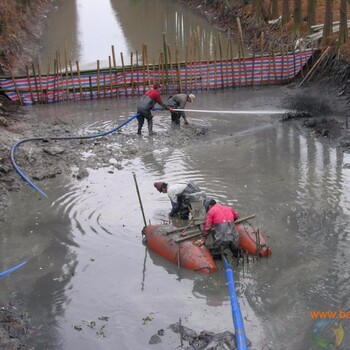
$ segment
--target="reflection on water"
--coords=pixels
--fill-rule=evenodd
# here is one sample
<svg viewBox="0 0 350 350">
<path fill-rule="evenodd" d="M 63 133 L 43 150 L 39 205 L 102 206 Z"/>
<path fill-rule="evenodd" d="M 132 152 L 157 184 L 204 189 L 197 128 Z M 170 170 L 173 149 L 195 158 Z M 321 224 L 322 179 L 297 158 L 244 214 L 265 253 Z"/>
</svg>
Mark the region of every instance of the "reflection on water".
<svg viewBox="0 0 350 350">
<path fill-rule="evenodd" d="M 12 196 L 15 209 L 1 236 L 2 256 L 19 256 L 21 261 L 34 256 L 34 265 L 28 264 L 27 277 L 19 273 L 6 283 L 3 295 L 15 290 L 28 304 L 32 299 L 36 308 L 29 308 L 38 325 L 41 319 L 50 319 L 48 325 L 42 325 L 41 335 L 52 348 L 112 348 L 117 342 L 124 349 L 145 349 L 151 336 L 182 317 L 187 326 L 198 331 L 205 329 L 216 332 L 232 329 L 231 309 L 223 270 L 211 276 L 202 276 L 190 271 L 181 271 L 181 280 L 176 266 L 146 250 L 141 241 L 142 218 L 132 173 L 136 173 L 147 221 L 158 224 L 169 210 L 169 200 L 154 190 L 153 182 L 160 179 L 169 181 L 194 180 L 208 193 L 223 203 L 231 205 L 243 216 L 256 213 L 254 224 L 265 232 L 273 253 L 271 258 L 256 261 L 248 266 L 235 268 L 235 277 L 247 335 L 256 349 L 312 349 L 312 321 L 309 311 L 347 309 L 349 296 L 349 220 L 350 172 L 344 165 L 350 162 L 349 156 L 320 139 L 310 137 L 296 130 L 288 123 L 280 123 L 277 116 L 255 115 L 212 115 L 195 113 L 188 116 L 192 124 L 210 124 L 210 130 L 200 143 L 174 149 L 158 149 L 125 164 L 123 169 L 110 173 L 107 169 L 89 170 L 89 177 L 80 181 L 60 178 L 43 182 L 53 206 L 39 200 L 30 188 Z M 249 109 L 263 104 L 272 109 L 281 108 L 283 89 L 279 87 L 260 90 L 241 90 L 196 96 L 202 109 Z M 108 109 L 104 111 L 106 100 L 89 103 L 91 113 L 85 115 L 77 106 L 75 111 L 79 121 L 92 131 L 100 120 L 102 124 L 114 118 L 119 107 L 124 115 L 133 112 L 134 103 L 120 105 L 120 100 L 110 100 Z M 176 349 L 179 345 L 179 339 L 167 331 L 159 349 Z M 45 309 L 38 307 L 38 298 L 47 284 Z M 85 321 L 95 321 L 97 325 L 93 331 Z M 68 107 L 54 106 L 58 115 Z M 111 138 L 105 141 L 112 146 L 119 141 Z M 153 321 L 145 324 L 142 320 L 149 315 Z M 77 324 L 83 328 L 82 334 L 73 328 Z M 103 328 L 105 339 L 95 334 Z M 69 271 L 69 278 L 59 283 L 61 275 L 66 276 Z M 349 339 L 345 338 L 343 348 L 349 348 Z M 101 321 L 101 316 L 109 316 L 108 322 Z M 23 237 L 24 242 L 19 249 L 17 244 Z"/>
<path fill-rule="evenodd" d="M 132 64 L 141 63 L 141 59 L 135 56 L 141 54 L 143 45 L 147 45 L 148 55 L 148 62 L 158 64 L 159 53 L 163 51 L 163 34 L 164 32 L 172 55 L 171 59 L 175 63 L 175 43 L 177 38 L 179 45 L 179 55 L 181 60 L 185 60 L 186 54 L 188 60 L 201 59 L 207 59 L 210 52 L 212 59 L 215 51 L 216 58 L 220 58 L 219 44 L 220 44 L 223 58 L 227 57 L 226 47 L 227 41 L 226 35 L 210 27 L 206 20 L 171 0 L 124 1 L 116 0 L 77 0 L 73 1 L 55 0 L 56 10 L 50 14 L 48 27 L 44 34 L 42 47 L 39 53 L 39 60 L 42 66 L 46 68 L 48 63 L 48 57 L 56 58 L 56 51 L 60 52 L 63 66 L 65 59 L 72 60 L 74 68 L 76 60 L 80 62 L 80 69 L 89 69 L 96 68 L 96 61 L 100 60 L 101 66 L 109 67 L 109 56 L 113 65 L 121 66 L 121 52 L 125 64 L 130 64 L 132 52 L 134 56 Z M 112 51 L 112 45 L 114 49 L 114 58 Z M 200 53 L 198 47 L 203 47 Z"/>
</svg>

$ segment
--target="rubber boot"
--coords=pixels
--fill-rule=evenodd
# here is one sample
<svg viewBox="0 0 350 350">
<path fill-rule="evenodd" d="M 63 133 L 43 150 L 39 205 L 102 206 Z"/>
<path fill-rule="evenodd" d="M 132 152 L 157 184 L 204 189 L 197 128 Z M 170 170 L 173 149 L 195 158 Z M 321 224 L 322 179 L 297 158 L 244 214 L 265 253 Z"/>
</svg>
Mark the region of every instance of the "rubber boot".
<svg viewBox="0 0 350 350">
<path fill-rule="evenodd" d="M 156 134 L 157 133 L 153 132 L 153 120 L 151 119 L 149 120 L 148 121 L 148 125 L 149 135 L 151 136 Z"/>
</svg>

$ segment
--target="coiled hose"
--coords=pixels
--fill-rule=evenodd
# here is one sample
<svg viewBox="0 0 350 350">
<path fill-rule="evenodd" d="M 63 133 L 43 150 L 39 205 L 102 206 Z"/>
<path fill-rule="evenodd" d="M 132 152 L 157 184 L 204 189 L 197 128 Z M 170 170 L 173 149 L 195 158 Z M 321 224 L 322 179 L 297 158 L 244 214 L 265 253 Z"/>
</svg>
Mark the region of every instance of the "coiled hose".
<svg viewBox="0 0 350 350">
<path fill-rule="evenodd" d="M 20 167 L 16 164 L 15 159 L 15 152 L 18 146 L 23 143 L 30 141 L 42 141 L 50 139 L 51 140 L 67 140 L 86 139 L 90 139 L 94 138 L 103 137 L 116 131 L 124 126 L 136 118 L 141 113 L 137 113 L 130 117 L 125 121 L 121 124 L 109 131 L 97 134 L 81 136 L 54 137 L 37 137 L 21 140 L 14 144 L 11 149 L 11 153 L 10 157 L 12 165 L 25 182 L 26 182 L 35 190 L 48 199 L 48 197 L 44 191 L 43 191 L 30 180 L 23 172 Z"/>
</svg>

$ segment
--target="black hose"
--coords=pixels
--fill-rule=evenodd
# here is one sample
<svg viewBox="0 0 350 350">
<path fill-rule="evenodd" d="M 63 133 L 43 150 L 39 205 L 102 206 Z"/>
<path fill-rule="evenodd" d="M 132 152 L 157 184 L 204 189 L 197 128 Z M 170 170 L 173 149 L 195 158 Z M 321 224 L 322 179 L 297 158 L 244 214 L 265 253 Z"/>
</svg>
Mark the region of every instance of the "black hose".
<svg viewBox="0 0 350 350">
<path fill-rule="evenodd" d="M 81 136 L 77 136 L 55 137 L 38 137 L 30 138 L 18 141 L 11 149 L 11 153 L 10 157 L 12 165 L 25 182 L 27 182 L 31 187 L 37 191 L 42 195 L 47 198 L 49 197 L 25 175 L 19 166 L 15 163 L 15 151 L 18 146 L 23 143 L 30 141 L 44 141 L 49 139 L 52 140 L 66 140 L 89 139 L 102 137 L 112 133 L 123 127 L 137 117 L 141 113 L 136 113 L 136 114 L 128 118 L 126 121 L 109 131 L 97 134 Z"/>
</svg>

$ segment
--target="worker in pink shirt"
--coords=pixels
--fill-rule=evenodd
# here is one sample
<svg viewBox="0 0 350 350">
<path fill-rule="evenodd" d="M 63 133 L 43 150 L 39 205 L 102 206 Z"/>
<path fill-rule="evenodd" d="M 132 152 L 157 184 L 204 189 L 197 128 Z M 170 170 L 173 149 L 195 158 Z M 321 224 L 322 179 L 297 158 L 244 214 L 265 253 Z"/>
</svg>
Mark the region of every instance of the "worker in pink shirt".
<svg viewBox="0 0 350 350">
<path fill-rule="evenodd" d="M 213 256 L 219 256 L 225 249 L 229 248 L 234 256 L 238 258 L 239 252 L 239 239 L 237 231 L 236 231 L 234 222 L 239 216 L 237 212 L 230 207 L 219 204 L 213 199 L 208 197 L 203 201 L 207 212 L 202 232 L 202 238 L 196 241 L 197 246 L 204 244 L 209 233 L 213 229 L 215 230 L 214 237 L 214 243 L 212 249 L 210 249 Z"/>
</svg>

